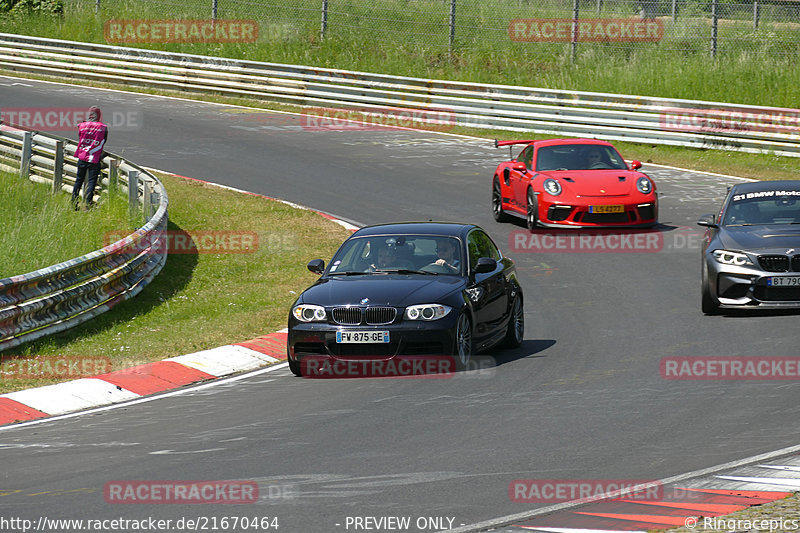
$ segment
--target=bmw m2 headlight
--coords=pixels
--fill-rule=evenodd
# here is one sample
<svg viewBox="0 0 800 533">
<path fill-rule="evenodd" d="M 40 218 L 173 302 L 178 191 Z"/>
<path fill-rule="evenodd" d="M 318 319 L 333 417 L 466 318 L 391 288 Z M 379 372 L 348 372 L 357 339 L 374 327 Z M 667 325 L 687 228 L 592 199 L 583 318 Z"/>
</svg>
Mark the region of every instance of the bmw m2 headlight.
<svg viewBox="0 0 800 533">
<path fill-rule="evenodd" d="M 555 196 L 559 195 L 562 192 L 562 188 L 560 184 L 556 179 L 549 178 L 544 181 L 543 186 L 544 190 L 549 194 Z"/>
<path fill-rule="evenodd" d="M 747 255 L 743 253 L 725 250 L 714 250 L 712 253 L 716 261 L 722 264 L 737 266 L 749 265 L 753 264 Z"/>
<path fill-rule="evenodd" d="M 652 192 L 653 188 L 652 183 L 647 177 L 640 177 L 637 181 L 637 187 L 638 191 L 644 194 L 648 194 Z"/>
<path fill-rule="evenodd" d="M 430 321 L 439 319 L 447 315 L 451 310 L 451 308 L 447 306 L 439 304 L 422 304 L 410 306 L 405 310 L 405 319 L 410 320 L 419 320 Z"/>
<path fill-rule="evenodd" d="M 292 311 L 293 314 L 296 319 L 302 322 L 315 322 L 324 321 L 327 317 L 324 307 L 310 304 L 301 304 L 294 307 Z"/>
</svg>

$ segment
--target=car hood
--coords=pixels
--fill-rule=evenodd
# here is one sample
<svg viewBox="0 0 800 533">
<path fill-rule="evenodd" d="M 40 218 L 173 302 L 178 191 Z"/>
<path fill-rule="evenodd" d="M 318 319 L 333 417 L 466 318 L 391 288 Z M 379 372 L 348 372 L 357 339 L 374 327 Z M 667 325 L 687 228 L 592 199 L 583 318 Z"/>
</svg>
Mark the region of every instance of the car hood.
<svg viewBox="0 0 800 533">
<path fill-rule="evenodd" d="M 788 250 L 795 249 L 794 253 L 800 253 L 800 225 L 782 225 L 729 226 L 721 227 L 718 237 L 720 243 L 723 248 L 733 250 L 765 252 L 786 254 Z"/>
<path fill-rule="evenodd" d="M 441 302 L 454 292 L 462 290 L 465 286 L 465 281 L 456 276 L 445 275 L 393 274 L 369 274 L 354 276 L 339 276 L 322 278 L 301 295 L 301 302 L 327 306 L 351 305 L 390 306 L 401 307 L 421 303 L 434 303 Z M 369 299 L 367 303 L 361 303 L 365 298 Z"/>
<path fill-rule="evenodd" d="M 601 196 L 628 195 L 639 192 L 636 188 L 636 180 L 645 174 L 622 169 L 612 169 L 610 170 L 584 170 L 550 171 L 541 173 L 541 174 L 558 179 L 564 191 L 575 196 Z"/>
</svg>

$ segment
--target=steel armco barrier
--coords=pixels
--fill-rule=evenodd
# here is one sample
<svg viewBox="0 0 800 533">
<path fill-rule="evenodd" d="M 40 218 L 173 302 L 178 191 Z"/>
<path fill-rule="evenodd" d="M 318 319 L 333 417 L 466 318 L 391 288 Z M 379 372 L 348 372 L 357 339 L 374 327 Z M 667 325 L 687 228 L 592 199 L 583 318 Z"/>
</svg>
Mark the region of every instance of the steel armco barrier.
<svg viewBox="0 0 800 533">
<path fill-rule="evenodd" d="M 144 206 L 145 224 L 131 234 L 103 248 L 74 259 L 32 272 L 0 280 L 0 351 L 81 324 L 139 293 L 161 270 L 167 259 L 166 239 L 168 198 L 163 186 L 153 174 L 113 154 L 107 154 L 104 163 L 109 168 L 109 176 L 103 179 L 102 185 L 114 189 L 118 181 L 126 186 L 133 207 Z M 54 191 L 71 191 L 75 179 L 76 161 L 71 155 L 75 149 L 75 142 L 64 138 L 2 126 L 0 130 L 0 169 L 19 171 L 21 178 L 52 185 Z"/>
<path fill-rule="evenodd" d="M 0 70 L 190 92 L 254 98 L 288 104 L 339 109 L 366 110 L 371 114 L 416 112 L 437 115 L 440 124 L 603 139 L 794 156 L 800 156 L 800 110 L 686 100 L 445 81 L 228 59 L 4 34 L 0 34 Z"/>
</svg>

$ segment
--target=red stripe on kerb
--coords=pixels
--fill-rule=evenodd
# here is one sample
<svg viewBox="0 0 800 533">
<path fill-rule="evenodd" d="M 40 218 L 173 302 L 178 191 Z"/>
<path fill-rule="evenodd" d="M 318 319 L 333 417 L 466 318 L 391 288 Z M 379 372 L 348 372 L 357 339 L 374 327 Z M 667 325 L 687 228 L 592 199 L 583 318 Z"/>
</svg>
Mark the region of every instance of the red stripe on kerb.
<svg viewBox="0 0 800 533">
<path fill-rule="evenodd" d="M 258 352 L 267 355 L 281 359 L 286 359 L 286 346 L 288 334 L 280 332 L 271 334 L 247 341 L 235 344 Z"/>
<path fill-rule="evenodd" d="M 658 506 L 690 511 L 701 511 L 707 513 L 711 513 L 728 514 L 739 510 L 746 509 L 748 505 L 721 504 L 705 503 L 692 503 L 670 502 L 641 501 L 633 500 L 618 500 L 622 502 L 643 505 Z"/>
<path fill-rule="evenodd" d="M 0 424 L 7 424 L 15 422 L 31 420 L 51 416 L 48 414 L 37 410 L 9 398 L 0 398 Z"/>
<path fill-rule="evenodd" d="M 669 516 L 649 515 L 627 514 L 599 513 L 581 512 L 577 512 L 577 514 L 607 518 L 652 524 L 684 526 L 686 518 L 694 515 L 680 516 Z"/>
<path fill-rule="evenodd" d="M 171 389 L 184 385 L 200 381 L 217 378 L 212 375 L 190 367 L 171 361 L 160 361 L 120 370 L 94 377 L 129 390 L 137 394 L 146 395 Z"/>
</svg>

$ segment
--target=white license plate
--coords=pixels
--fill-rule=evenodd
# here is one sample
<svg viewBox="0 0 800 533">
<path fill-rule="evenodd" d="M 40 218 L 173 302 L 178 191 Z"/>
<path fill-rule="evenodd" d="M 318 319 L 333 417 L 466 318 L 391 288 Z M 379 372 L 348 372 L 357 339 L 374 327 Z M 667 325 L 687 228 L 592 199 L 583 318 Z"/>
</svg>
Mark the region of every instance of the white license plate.
<svg viewBox="0 0 800 533">
<path fill-rule="evenodd" d="M 767 277 L 766 280 L 767 286 L 782 287 L 800 287 L 800 276 L 774 276 L 772 277 Z"/>
<path fill-rule="evenodd" d="M 336 343 L 389 343 L 389 331 L 337 331 L 336 336 Z"/>
</svg>

